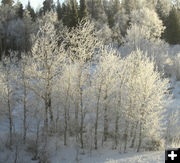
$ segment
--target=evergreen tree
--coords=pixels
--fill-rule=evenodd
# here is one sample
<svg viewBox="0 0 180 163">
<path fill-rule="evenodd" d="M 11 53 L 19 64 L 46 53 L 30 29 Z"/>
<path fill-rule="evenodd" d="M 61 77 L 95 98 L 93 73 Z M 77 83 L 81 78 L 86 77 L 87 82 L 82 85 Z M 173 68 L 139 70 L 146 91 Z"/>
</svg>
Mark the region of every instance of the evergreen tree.
<svg viewBox="0 0 180 163">
<path fill-rule="evenodd" d="M 66 0 L 68 1 L 64 1 L 66 2 L 62 4 L 62 10 L 63 18 L 62 16 L 63 24 L 66 25 L 68 27 L 76 27 L 76 26 L 78 23 L 78 8 L 77 1 L 75 0 Z"/>
<path fill-rule="evenodd" d="M 95 19 L 97 21 L 103 22 L 103 23 L 107 22 L 107 18 L 104 7 L 103 2 L 103 0 L 87 0 L 87 2 L 88 10 L 91 16 L 91 18 Z"/>
<path fill-rule="evenodd" d="M 44 15 L 46 12 L 52 10 L 50 9 L 54 9 L 54 5 L 53 0 L 45 0 L 43 3 L 43 11 Z"/>
<path fill-rule="evenodd" d="M 69 15 L 71 15 L 70 19 L 71 17 L 70 26 L 71 27 L 76 27 L 76 26 L 78 23 L 78 8 L 77 1 L 75 0 L 71 0 L 71 14 Z"/>
<path fill-rule="evenodd" d="M 2 2 L 2 5 L 7 5 L 12 6 L 14 2 L 13 0 L 2 0 L 1 4 Z"/>
<path fill-rule="evenodd" d="M 166 14 L 164 10 L 166 4 L 164 2 L 166 1 L 162 0 L 164 1 L 161 0 L 158 0 L 156 6 L 156 11 L 160 19 L 164 22 L 166 18 L 167 15 Z"/>
<path fill-rule="evenodd" d="M 72 9 L 70 0 L 65 1 L 62 5 L 62 10 L 63 16 L 62 21 L 63 19 L 63 24 L 68 27 L 72 26 L 71 25 L 72 15 L 71 11 L 72 13 Z"/>
<path fill-rule="evenodd" d="M 30 1 L 28 1 L 27 10 L 28 10 L 31 17 L 34 22 L 36 18 L 36 14 L 34 10 L 31 6 Z"/>
<path fill-rule="evenodd" d="M 80 20 L 83 18 L 88 16 L 87 6 L 86 1 L 86 0 L 80 0 L 80 4 L 79 15 Z"/>
<path fill-rule="evenodd" d="M 59 0 L 57 2 L 57 12 L 58 20 L 61 20 L 63 18 L 63 14 L 61 5 L 59 1 Z"/>
<path fill-rule="evenodd" d="M 171 44 L 180 44 L 180 11 L 174 7 L 171 10 L 167 19 L 167 26 L 165 36 L 166 34 L 166 40 Z"/>
<path fill-rule="evenodd" d="M 159 17 L 162 21 L 164 26 L 167 26 L 167 18 L 169 14 L 171 5 L 171 4 L 172 3 L 167 0 L 158 0 L 156 6 L 156 11 Z M 163 39 L 165 39 L 165 33 L 163 33 L 162 36 Z"/>
<path fill-rule="evenodd" d="M 17 5 L 16 12 L 17 16 L 22 19 L 23 18 L 23 14 L 24 12 L 22 3 L 18 1 L 16 5 Z"/>
<path fill-rule="evenodd" d="M 32 33 L 35 31 L 33 31 L 34 27 L 32 20 L 33 22 L 33 20 L 30 14 L 29 10 L 25 9 L 24 12 L 23 18 L 24 26 L 24 32 L 25 30 L 24 35 L 24 50 L 27 51 L 25 52 L 30 51 L 32 43 L 30 38 Z"/>
<path fill-rule="evenodd" d="M 64 3 L 62 3 L 62 9 L 63 17 L 62 18 L 63 24 L 67 26 L 68 24 L 68 13 L 69 9 L 67 5 Z"/>
</svg>

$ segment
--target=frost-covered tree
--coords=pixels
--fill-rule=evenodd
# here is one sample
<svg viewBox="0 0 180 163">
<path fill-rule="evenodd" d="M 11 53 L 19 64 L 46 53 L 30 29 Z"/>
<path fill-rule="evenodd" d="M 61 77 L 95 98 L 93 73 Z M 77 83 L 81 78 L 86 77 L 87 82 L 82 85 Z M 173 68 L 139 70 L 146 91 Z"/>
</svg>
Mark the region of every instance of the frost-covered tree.
<svg viewBox="0 0 180 163">
<path fill-rule="evenodd" d="M 134 10 L 131 14 L 130 19 L 131 19 L 131 23 L 132 25 L 135 24 L 137 25 L 141 28 L 148 28 L 149 32 L 150 30 L 150 35 L 151 37 L 160 38 L 162 33 L 164 32 L 165 27 L 164 27 L 162 22 L 159 18 L 156 12 L 147 8 L 144 7 L 144 8 L 138 10 Z"/>
<path fill-rule="evenodd" d="M 64 145 L 67 145 L 68 141 L 68 130 L 70 133 L 71 128 L 70 124 L 70 120 L 72 119 L 70 112 L 71 112 L 71 102 L 73 90 L 72 85 L 73 85 L 73 81 L 72 80 L 74 74 L 73 67 L 70 63 L 70 65 L 64 65 L 63 68 L 63 73 L 59 81 L 58 79 L 57 82 L 54 92 L 55 90 L 55 99 L 57 99 L 58 103 L 57 105 L 59 106 L 59 105 L 61 106 L 57 108 L 57 121 L 59 118 L 59 113 L 63 108 L 63 127 L 64 141 Z M 58 130 L 58 125 L 57 128 Z"/>
<path fill-rule="evenodd" d="M 116 86 L 117 88 L 115 94 L 116 94 L 114 98 L 115 101 L 113 102 L 115 103 L 113 112 L 115 113 L 115 119 L 114 136 L 115 148 L 118 148 L 120 138 L 121 138 L 120 130 L 123 131 L 120 128 L 120 122 L 122 122 L 121 119 L 123 116 L 123 109 L 126 104 L 124 103 L 126 96 L 125 92 L 124 94 L 124 89 L 126 88 L 126 84 L 128 76 L 129 75 L 126 75 L 127 70 L 126 63 L 127 65 L 126 59 L 121 59 L 118 64 L 116 77 L 117 79 Z"/>
<path fill-rule="evenodd" d="M 92 59 L 94 54 L 96 53 L 95 49 L 100 48 L 102 44 L 101 41 L 99 41 L 97 37 L 97 33 L 95 30 L 93 23 L 89 23 L 91 22 L 84 19 L 78 24 L 77 28 L 73 28 L 68 32 L 66 33 L 64 37 L 64 41 L 67 45 L 67 53 L 71 61 L 75 64 L 76 68 L 76 76 L 74 80 L 76 81 L 74 85 L 74 89 L 75 89 L 73 96 L 74 104 L 75 108 L 75 119 L 76 137 L 78 132 L 78 129 L 80 129 L 80 136 L 81 146 L 83 149 L 83 137 L 84 115 L 85 108 L 84 101 L 84 91 L 87 91 L 83 88 L 86 87 L 86 80 L 88 76 L 88 69 L 90 68 Z M 79 123 L 79 113 L 80 115 L 80 126 Z"/>
<path fill-rule="evenodd" d="M 22 101 L 23 111 L 23 141 L 24 145 L 26 143 L 27 133 L 28 126 L 27 122 L 28 116 L 27 118 L 28 112 L 28 90 L 29 82 L 28 69 L 29 68 L 28 61 L 30 58 L 26 55 L 28 54 L 23 53 L 21 56 L 21 60 L 18 63 L 17 75 L 16 80 L 16 86 L 17 84 L 20 90 L 21 88 L 22 92 L 22 97 L 20 97 L 20 101 Z"/>
<path fill-rule="evenodd" d="M 129 80 L 127 83 L 127 90 L 124 91 L 127 93 L 127 106 L 125 110 L 126 111 L 125 116 L 129 116 L 128 119 L 131 118 L 131 122 L 137 122 L 138 124 L 136 131 L 138 134 L 137 152 L 138 150 L 139 152 L 144 138 L 148 138 L 150 142 L 151 141 L 158 141 L 160 134 L 162 125 L 161 120 L 162 113 L 165 111 L 164 108 L 167 104 L 166 95 L 168 91 L 169 85 L 167 79 L 162 79 L 162 75 L 157 70 L 153 61 L 148 58 L 146 54 L 145 56 L 141 51 L 137 50 L 136 52 L 132 52 L 127 58 L 128 65 L 127 66 L 127 70 L 131 72 L 129 72 Z"/>
<path fill-rule="evenodd" d="M 115 92 L 117 84 L 117 79 L 118 75 L 117 73 L 119 61 L 118 54 L 116 51 L 105 51 L 101 54 L 104 55 L 100 60 L 101 61 L 99 65 L 102 70 L 102 72 L 100 69 L 100 73 L 102 73 L 103 82 L 102 93 L 103 98 L 102 102 L 103 116 L 104 125 L 103 134 L 103 141 L 106 141 L 108 136 L 108 125 L 110 110 L 113 106 L 111 102 L 115 95 Z M 110 55 L 107 54 L 110 53 Z"/>
<path fill-rule="evenodd" d="M 54 79 L 58 77 L 61 71 L 61 63 L 63 62 L 64 58 L 64 48 L 62 43 L 61 46 L 58 46 L 58 42 L 59 38 L 56 33 L 56 31 L 53 23 L 57 18 L 56 14 L 49 12 L 44 16 L 42 20 L 39 20 L 39 30 L 35 37 L 33 46 L 32 47 L 32 63 L 30 64 L 31 68 L 29 70 L 28 68 L 30 78 L 36 83 L 31 83 L 30 89 L 34 91 L 34 93 L 40 97 L 41 97 L 44 102 L 45 110 L 44 125 L 46 130 L 48 130 L 48 115 L 50 115 L 50 119 L 52 124 L 54 120 L 53 114 L 53 110 L 51 101 L 52 91 Z"/>
<path fill-rule="evenodd" d="M 72 28 L 70 31 L 65 33 L 63 37 L 64 37 L 64 41 L 67 45 L 67 51 L 69 56 L 72 61 L 76 62 L 76 61 L 81 63 L 84 64 L 88 61 L 90 61 L 91 60 L 94 53 L 95 48 L 97 48 L 101 47 L 102 43 L 102 42 L 98 40 L 97 36 L 97 32 L 93 23 L 88 20 L 84 19 L 78 24 L 79 25 L 75 28 Z"/>
<path fill-rule="evenodd" d="M 130 52 L 136 50 L 137 48 L 145 52 L 147 52 L 150 57 L 153 56 L 160 71 L 164 69 L 164 65 L 167 59 L 168 48 L 168 44 L 162 40 L 161 39 L 157 39 L 151 38 L 150 33 L 150 31 L 146 28 L 140 28 L 139 26 L 135 25 L 133 25 L 127 32 L 127 34 L 125 38 L 125 43 L 123 48 L 122 49 L 122 54 L 125 55 Z"/>
<path fill-rule="evenodd" d="M 9 140 L 8 144 L 10 149 L 13 143 L 13 104 L 13 99 L 14 89 L 13 85 L 14 81 L 12 80 L 13 78 L 12 65 L 10 58 L 3 58 L 0 64 L 0 79 L 1 91 L 0 95 L 1 107 L 7 115 L 9 122 Z"/>
<path fill-rule="evenodd" d="M 96 150 L 98 147 L 98 137 L 99 123 L 100 119 L 102 120 L 103 124 L 103 141 L 107 141 L 108 134 L 109 116 L 113 110 L 113 100 L 112 100 L 115 95 L 115 92 L 117 84 L 116 85 L 118 75 L 117 74 L 118 69 L 119 59 L 117 55 L 118 53 L 114 50 L 109 47 L 107 48 L 102 49 L 100 58 L 99 59 L 98 63 L 96 66 L 94 73 L 92 77 L 92 90 L 93 100 L 95 101 L 94 108 L 95 115 L 94 132 L 94 146 Z"/>
<path fill-rule="evenodd" d="M 156 13 L 147 8 L 144 8 L 137 11 L 133 11 L 131 17 L 131 22 L 132 22 L 131 26 L 127 31 L 127 33 L 124 39 L 124 49 L 125 51 L 121 53 L 126 53 L 126 54 L 137 49 L 137 48 L 145 52 L 147 51 L 149 56 L 153 56 L 154 57 L 156 61 L 156 65 L 158 65 L 159 69 L 163 69 L 163 64 L 165 63 L 167 55 L 167 51 L 168 45 L 163 41 L 160 38 L 163 32 L 165 27 L 163 26 L 162 22 L 158 17 Z M 163 47 L 164 48 L 159 48 L 159 47 Z M 153 19 L 150 18 L 153 17 Z"/>
</svg>

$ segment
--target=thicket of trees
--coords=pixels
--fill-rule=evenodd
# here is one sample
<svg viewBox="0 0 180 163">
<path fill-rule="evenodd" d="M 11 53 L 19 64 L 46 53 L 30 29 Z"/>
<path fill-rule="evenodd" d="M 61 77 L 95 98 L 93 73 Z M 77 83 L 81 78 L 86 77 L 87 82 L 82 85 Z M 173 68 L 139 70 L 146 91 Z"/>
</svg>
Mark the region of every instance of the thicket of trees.
<svg viewBox="0 0 180 163">
<path fill-rule="evenodd" d="M 33 143 L 33 159 L 43 160 L 42 155 L 46 153 L 48 141 L 52 137 L 57 137 L 64 142 L 64 145 L 69 145 L 69 139 L 81 149 L 97 149 L 102 146 L 105 146 L 110 142 L 113 148 L 125 153 L 129 147 L 138 152 L 142 149 L 149 150 L 157 150 L 163 147 L 163 137 L 167 136 L 164 132 L 163 124 L 161 119 L 168 103 L 169 91 L 169 80 L 165 78 L 164 69 L 167 59 L 167 51 L 168 45 L 163 39 L 167 40 L 173 44 L 179 43 L 170 34 L 171 30 L 178 32 L 178 20 L 179 8 L 174 6 L 168 1 L 163 0 L 153 1 L 124 0 L 120 2 L 119 0 L 80 0 L 79 4 L 74 0 L 67 0 L 61 4 L 58 0 L 57 5 L 51 0 L 45 0 L 41 9 L 37 12 L 34 11 L 29 2 L 25 10 L 20 2 L 13 6 L 13 1 L 3 0 L 0 9 L 0 52 L 1 56 L 0 67 L 0 101 L 2 105 L 0 107 L 1 113 L 0 118 L 8 118 L 9 129 L 8 147 L 13 148 L 16 131 L 13 130 L 16 126 L 15 114 L 19 114 L 20 119 L 22 123 L 22 143 L 27 145 L 30 138 Z M 114 48 L 114 45 L 121 45 L 121 49 Z M 170 22 L 174 19 L 176 19 L 174 27 Z M 175 65 L 179 67 L 179 61 Z M 160 4 L 163 7 L 159 9 Z M 113 45 L 106 45 L 109 43 Z"/>
<path fill-rule="evenodd" d="M 37 147 L 33 159 L 37 159 L 39 155 L 39 145 L 40 137 L 46 145 L 49 137 L 58 134 L 59 136 L 63 135 L 64 145 L 68 145 L 68 138 L 75 137 L 75 142 L 82 148 L 88 148 L 91 146 L 96 149 L 103 145 L 108 141 L 112 141 L 113 148 L 120 148 L 125 152 L 130 147 L 138 151 L 143 147 L 149 149 L 154 147 L 161 148 L 161 141 L 160 137 L 161 131 L 161 120 L 162 113 L 166 104 L 166 98 L 168 91 L 168 80 L 162 78 L 162 74 L 156 70 L 154 58 L 149 58 L 145 52 L 136 49 L 123 59 L 118 51 L 109 46 L 104 46 L 102 41 L 98 39 L 95 28 L 93 23 L 84 18 L 76 27 L 71 29 L 63 28 L 60 36 L 55 29 L 55 23 L 58 17 L 55 12 L 48 12 L 40 19 L 38 19 L 38 31 L 33 39 L 31 53 L 27 54 L 24 53 L 19 61 L 15 58 L 2 58 L 0 76 L 1 90 L 1 100 L 6 107 L 0 107 L 7 114 L 9 121 L 9 147 L 13 146 L 13 127 L 15 122 L 13 119 L 13 109 L 18 105 L 16 112 L 23 112 L 23 117 L 22 121 L 23 127 L 23 142 L 26 144 L 28 133 L 36 135 L 34 138 Z M 33 132 L 28 129 L 35 125 L 37 130 Z M 63 34 L 63 40 L 59 43 L 59 39 Z M 21 99 L 19 103 L 16 102 L 17 97 Z M 29 123 L 33 118 L 36 123 Z M 10 52 L 11 56 L 15 56 L 14 52 Z M 149 148 L 145 144 L 152 144 Z M 89 139 L 94 143 L 90 145 Z M 0 114 L 5 117 L 6 114 Z M 37 115 L 32 118 L 31 115 Z"/>
</svg>

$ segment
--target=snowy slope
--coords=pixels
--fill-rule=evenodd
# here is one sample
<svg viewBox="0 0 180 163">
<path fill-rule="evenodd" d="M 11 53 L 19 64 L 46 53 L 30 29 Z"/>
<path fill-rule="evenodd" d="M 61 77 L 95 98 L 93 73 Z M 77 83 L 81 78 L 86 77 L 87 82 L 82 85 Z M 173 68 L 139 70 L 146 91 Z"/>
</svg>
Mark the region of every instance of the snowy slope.
<svg viewBox="0 0 180 163">
<path fill-rule="evenodd" d="M 130 154 L 122 154 L 120 155 L 118 154 L 101 156 L 102 159 L 95 158 L 91 159 L 84 160 L 84 162 L 82 159 L 82 162 L 86 163 L 90 162 L 88 163 L 164 163 L 165 161 L 164 162 L 165 154 L 162 152 L 150 152 L 146 153 L 142 153 L 136 154 L 138 153 Z"/>
<path fill-rule="evenodd" d="M 66 148 L 61 149 L 53 158 L 51 158 L 52 163 L 77 163 L 75 162 L 84 163 L 164 163 L 165 161 L 165 153 L 164 151 L 158 152 L 151 152 L 133 153 L 121 154 L 117 151 L 113 150 L 103 150 L 93 151 L 91 155 L 87 154 L 86 155 L 80 154 L 78 156 L 78 161 L 74 158 L 76 158 L 76 154 L 75 150 L 66 147 Z"/>
</svg>

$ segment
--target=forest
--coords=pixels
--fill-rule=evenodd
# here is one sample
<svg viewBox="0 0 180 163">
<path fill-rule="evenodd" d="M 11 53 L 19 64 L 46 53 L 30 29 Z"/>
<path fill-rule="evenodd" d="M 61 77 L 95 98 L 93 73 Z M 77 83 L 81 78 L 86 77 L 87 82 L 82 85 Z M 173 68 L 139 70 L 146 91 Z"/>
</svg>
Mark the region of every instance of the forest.
<svg viewBox="0 0 180 163">
<path fill-rule="evenodd" d="M 179 117 L 180 105 L 180 0 L 72 0 L 56 1 L 50 0 L 44 0 L 42 7 L 35 11 L 30 2 L 25 7 L 20 1 L 2 0 L 0 7 L 0 163 L 34 163 L 93 162 L 115 163 L 113 156 L 110 160 L 95 159 L 100 152 L 107 154 L 104 150 L 117 152 L 120 158 L 128 153 L 156 152 L 162 151 L 168 147 L 177 147 L 180 143 L 180 121 Z M 121 162 L 137 163 L 137 161 L 123 159 Z M 94 157 L 94 160 L 87 160 Z M 138 156 L 139 161 L 142 156 Z"/>
</svg>

